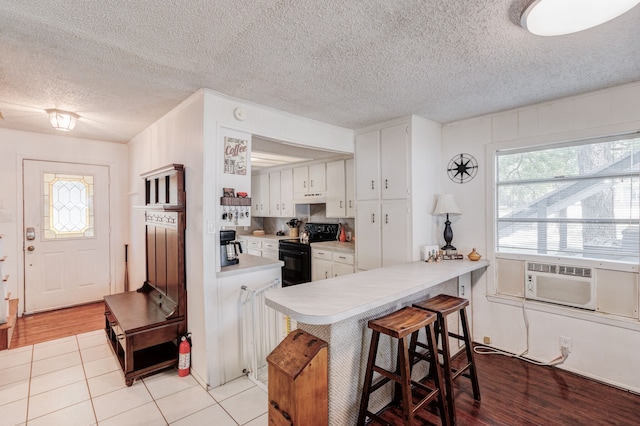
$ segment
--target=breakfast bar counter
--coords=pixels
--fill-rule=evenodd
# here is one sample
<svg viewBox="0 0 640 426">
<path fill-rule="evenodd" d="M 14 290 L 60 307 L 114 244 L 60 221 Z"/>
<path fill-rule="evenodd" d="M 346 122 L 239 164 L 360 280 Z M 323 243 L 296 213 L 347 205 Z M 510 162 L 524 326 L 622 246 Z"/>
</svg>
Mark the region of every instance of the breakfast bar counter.
<svg viewBox="0 0 640 426">
<path fill-rule="evenodd" d="M 299 328 L 327 342 L 329 351 L 329 425 L 356 424 L 359 402 L 366 364 L 371 333 L 367 326 L 368 320 L 388 314 L 413 303 L 443 293 L 471 299 L 470 287 L 485 271 L 490 262 L 483 260 L 473 262 L 466 260 L 449 260 L 438 263 L 414 262 L 392 266 L 285 288 L 270 292 L 266 296 L 266 304 L 297 321 Z M 381 340 L 382 359 L 394 360 L 396 348 L 390 342 Z M 372 399 L 371 403 L 383 407 L 387 401 Z"/>
</svg>

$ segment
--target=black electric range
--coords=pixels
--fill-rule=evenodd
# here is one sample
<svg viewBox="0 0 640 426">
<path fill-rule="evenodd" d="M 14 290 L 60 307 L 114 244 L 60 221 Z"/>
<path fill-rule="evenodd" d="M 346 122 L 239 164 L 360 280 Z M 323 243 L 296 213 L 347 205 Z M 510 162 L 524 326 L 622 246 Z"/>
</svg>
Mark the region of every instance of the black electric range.
<svg viewBox="0 0 640 426">
<path fill-rule="evenodd" d="M 282 269 L 282 281 L 284 287 L 305 283 L 311 281 L 311 243 L 326 241 L 336 241 L 339 225 L 326 223 L 308 223 L 304 226 L 304 230 L 308 232 L 309 236 L 308 242 L 302 243 L 299 238 L 280 240 L 279 245 L 279 259 L 285 263 Z"/>
</svg>

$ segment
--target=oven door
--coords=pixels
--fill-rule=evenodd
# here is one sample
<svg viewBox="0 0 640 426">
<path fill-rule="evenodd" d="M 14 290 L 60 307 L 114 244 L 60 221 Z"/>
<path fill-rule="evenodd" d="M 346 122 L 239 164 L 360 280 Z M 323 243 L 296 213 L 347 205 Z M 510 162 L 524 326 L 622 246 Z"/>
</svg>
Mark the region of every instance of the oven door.
<svg viewBox="0 0 640 426">
<path fill-rule="evenodd" d="M 297 247 L 290 245 L 284 247 L 281 245 L 279 249 L 279 260 L 283 261 L 284 265 L 282 268 L 282 283 L 283 287 L 309 282 L 311 281 L 311 264 L 310 251 L 308 246 Z"/>
</svg>

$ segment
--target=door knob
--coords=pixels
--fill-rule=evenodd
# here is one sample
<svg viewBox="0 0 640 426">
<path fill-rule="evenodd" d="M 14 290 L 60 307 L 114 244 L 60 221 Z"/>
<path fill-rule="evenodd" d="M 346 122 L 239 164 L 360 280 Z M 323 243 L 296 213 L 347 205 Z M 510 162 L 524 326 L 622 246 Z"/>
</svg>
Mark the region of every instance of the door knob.
<svg viewBox="0 0 640 426">
<path fill-rule="evenodd" d="M 33 246 L 29 246 L 28 245 L 27 250 L 31 252 L 35 250 L 35 247 Z"/>
</svg>

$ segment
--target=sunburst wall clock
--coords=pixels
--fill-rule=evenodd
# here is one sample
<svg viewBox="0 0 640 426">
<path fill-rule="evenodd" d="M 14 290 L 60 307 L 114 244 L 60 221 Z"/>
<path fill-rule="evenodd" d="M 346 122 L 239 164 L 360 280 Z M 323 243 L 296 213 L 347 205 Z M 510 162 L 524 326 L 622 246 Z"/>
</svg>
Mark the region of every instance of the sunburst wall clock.
<svg viewBox="0 0 640 426">
<path fill-rule="evenodd" d="M 447 169 L 448 177 L 454 182 L 461 184 L 471 181 L 477 173 L 478 167 L 476 159 L 472 155 L 463 153 L 455 156 L 449 162 Z"/>
</svg>

